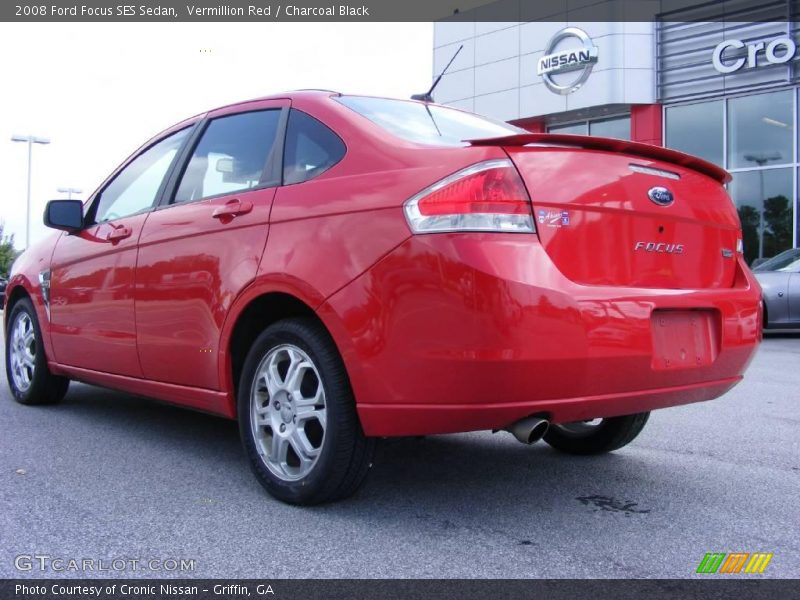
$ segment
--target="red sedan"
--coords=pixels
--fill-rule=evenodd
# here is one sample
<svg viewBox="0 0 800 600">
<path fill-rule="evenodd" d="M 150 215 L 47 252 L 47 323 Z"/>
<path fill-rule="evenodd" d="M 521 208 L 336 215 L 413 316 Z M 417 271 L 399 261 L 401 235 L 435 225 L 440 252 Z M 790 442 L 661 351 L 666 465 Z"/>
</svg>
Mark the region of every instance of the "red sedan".
<svg viewBox="0 0 800 600">
<path fill-rule="evenodd" d="M 85 203 L 59 199 L 48 204 L 45 223 L 61 231 L 27 250 L 15 263 L 6 293 L 6 368 L 13 396 L 23 404 L 55 403 L 63 398 L 72 379 L 144 395 L 239 420 L 244 447 L 259 481 L 280 500 L 307 505 L 345 497 L 355 491 L 369 470 L 376 437 L 506 429 L 526 444 L 542 438 L 556 449 L 577 454 L 605 453 L 626 445 L 642 430 L 652 409 L 717 398 L 739 382 L 761 338 L 760 289 L 743 260 L 738 215 L 724 187 L 730 175 L 710 163 L 667 149 L 612 139 L 536 134 L 441 105 L 315 91 L 292 93 L 228 106 L 186 120 L 153 138 L 121 165 Z"/>
</svg>

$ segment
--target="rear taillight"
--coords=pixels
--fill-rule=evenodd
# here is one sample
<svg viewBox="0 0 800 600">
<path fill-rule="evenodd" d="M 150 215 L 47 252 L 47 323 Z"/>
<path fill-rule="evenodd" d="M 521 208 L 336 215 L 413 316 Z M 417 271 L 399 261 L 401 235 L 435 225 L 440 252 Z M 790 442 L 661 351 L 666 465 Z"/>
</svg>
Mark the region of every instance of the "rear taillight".
<svg viewBox="0 0 800 600">
<path fill-rule="evenodd" d="M 409 225 L 414 233 L 425 233 L 459 231 L 481 231 L 531 233 L 535 232 L 532 215 L 530 199 L 522 181 L 512 162 L 506 158 L 478 163 L 445 178 L 406 201 L 404 208 Z"/>
</svg>

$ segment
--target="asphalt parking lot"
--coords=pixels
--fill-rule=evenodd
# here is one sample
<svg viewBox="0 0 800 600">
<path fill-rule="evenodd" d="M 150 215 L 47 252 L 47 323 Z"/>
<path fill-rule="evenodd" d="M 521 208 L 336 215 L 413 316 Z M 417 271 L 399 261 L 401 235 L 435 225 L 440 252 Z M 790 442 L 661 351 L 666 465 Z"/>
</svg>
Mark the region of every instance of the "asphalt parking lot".
<svg viewBox="0 0 800 600">
<path fill-rule="evenodd" d="M 2 374 L 0 399 L 0 577 L 43 576 L 16 571 L 13 560 L 20 554 L 43 554 L 58 558 L 195 559 L 195 570 L 182 576 L 264 578 L 325 577 L 462 577 L 467 578 L 596 577 L 691 577 L 706 552 L 774 552 L 773 558 L 762 577 L 800 577 L 800 392 L 800 335 L 780 335 L 765 340 L 744 382 L 720 400 L 656 412 L 637 441 L 610 456 L 579 458 L 558 454 L 542 443 L 526 448 L 507 434 L 476 433 L 384 442 L 366 486 L 349 501 L 310 509 L 292 508 L 269 498 L 248 471 L 234 423 L 94 387 L 74 385 L 60 407 L 22 407 L 11 400 Z M 128 577 L 166 576 L 168 572 L 126 571 L 117 575 Z M 63 576 L 93 575 L 67 572 Z"/>
</svg>

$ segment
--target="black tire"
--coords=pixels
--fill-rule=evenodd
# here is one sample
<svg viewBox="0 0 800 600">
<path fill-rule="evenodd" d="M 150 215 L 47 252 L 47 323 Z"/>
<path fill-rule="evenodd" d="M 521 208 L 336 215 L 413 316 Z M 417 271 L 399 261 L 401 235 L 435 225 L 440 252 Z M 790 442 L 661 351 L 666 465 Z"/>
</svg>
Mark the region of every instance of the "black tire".
<svg viewBox="0 0 800 600">
<path fill-rule="evenodd" d="M 35 311 L 30 299 L 24 298 L 15 303 L 7 321 L 8 329 L 6 333 L 5 356 L 6 370 L 8 385 L 15 400 L 21 404 L 28 405 L 40 405 L 55 404 L 61 401 L 67 392 L 70 379 L 54 375 L 49 371 L 42 341 L 41 331 Z M 33 374 L 27 389 L 21 389 L 12 373 L 12 348 L 14 330 L 18 320 L 27 317 L 32 325 L 35 345 Z"/>
<path fill-rule="evenodd" d="M 237 402 L 240 431 L 243 446 L 257 479 L 270 494 L 284 502 L 300 505 L 313 505 L 342 499 L 354 494 L 364 480 L 372 463 L 375 440 L 364 436 L 356 411 L 354 397 L 341 357 L 327 331 L 311 318 L 294 318 L 277 322 L 267 328 L 254 342 L 247 356 L 240 379 Z M 316 370 L 311 377 L 324 389 L 325 426 L 315 461 L 309 472 L 298 479 L 289 481 L 272 471 L 282 468 L 259 454 L 259 448 L 265 451 L 264 435 L 274 436 L 271 426 L 262 427 L 254 426 L 254 393 L 259 393 L 258 402 L 272 411 L 273 400 L 263 386 L 257 389 L 256 376 L 271 355 L 288 346 L 298 348 L 307 355 Z M 283 418 L 283 413 L 273 413 L 273 418 Z M 290 399 L 283 395 L 284 403 L 291 404 Z M 257 440 L 254 428 L 263 439 Z M 289 426 L 295 421 L 290 417 Z M 284 378 L 289 381 L 288 371 Z"/>
<path fill-rule="evenodd" d="M 577 455 L 588 455 L 606 453 L 619 449 L 630 443 L 641 432 L 648 420 L 650 412 L 602 419 L 599 424 L 582 427 L 580 423 L 559 425 L 551 425 L 543 439 L 552 447 L 562 452 Z M 578 427 L 571 428 L 574 424 Z"/>
</svg>

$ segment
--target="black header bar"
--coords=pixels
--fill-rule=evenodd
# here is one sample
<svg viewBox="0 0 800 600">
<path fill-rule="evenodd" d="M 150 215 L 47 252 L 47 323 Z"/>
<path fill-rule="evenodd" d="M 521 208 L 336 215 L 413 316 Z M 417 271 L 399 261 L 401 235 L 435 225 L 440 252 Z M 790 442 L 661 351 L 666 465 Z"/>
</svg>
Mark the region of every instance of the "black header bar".
<svg viewBox="0 0 800 600">
<path fill-rule="evenodd" d="M 642 22 L 661 20 L 688 21 L 793 21 L 798 15 L 800 0 L 705 0 L 463 0 L 356 0 L 350 3 L 345 0 L 141 0 L 1 0 L 0 5 L 0 22 L 271 22 L 338 21 L 365 22 L 375 21 L 392 22 L 406 21 L 427 22 L 444 20 L 467 21 L 525 21 Z"/>
</svg>

